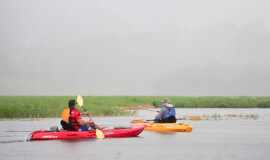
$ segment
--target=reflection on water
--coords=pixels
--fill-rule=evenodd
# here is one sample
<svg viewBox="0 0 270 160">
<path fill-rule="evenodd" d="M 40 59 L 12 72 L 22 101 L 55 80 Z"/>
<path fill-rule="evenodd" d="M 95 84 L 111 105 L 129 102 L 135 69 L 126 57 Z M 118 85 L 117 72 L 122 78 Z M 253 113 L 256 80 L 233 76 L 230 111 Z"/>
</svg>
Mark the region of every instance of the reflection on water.
<svg viewBox="0 0 270 160">
<path fill-rule="evenodd" d="M 0 141 L 0 143 L 10 143 L 21 142 L 25 142 L 27 140 L 8 140 L 6 141 Z"/>
<path fill-rule="evenodd" d="M 29 141 L 25 141 L 31 132 L 40 129 L 49 129 L 57 124 L 60 129 L 60 119 L 41 119 L 37 121 L 13 120 L 15 121 L 0 121 L 0 159 L 64 159 L 62 160 L 70 159 L 121 159 L 126 160 L 149 159 L 162 160 L 170 158 L 173 159 L 188 159 L 192 160 L 205 159 L 211 160 L 222 159 L 226 160 L 231 159 L 235 159 L 252 160 L 257 159 L 264 160 L 269 159 L 270 154 L 268 151 L 270 147 L 269 134 L 270 136 L 270 109 L 177 109 L 177 117 L 192 116 L 199 116 L 215 114 L 225 115 L 232 114 L 238 115 L 243 114 L 258 114 L 258 120 L 247 119 L 211 120 L 191 121 L 187 120 L 179 121 L 179 123 L 186 123 L 192 125 L 194 129 L 189 133 L 184 132 L 176 133 L 160 133 L 145 131 L 140 134 L 139 137 L 121 138 L 94 139 L 74 140 Z M 93 117 L 96 123 L 106 127 L 115 126 L 124 126 L 135 125 L 128 123 L 133 119 L 152 119 L 156 113 L 143 110 L 139 110 L 136 116 L 126 117 Z"/>
</svg>

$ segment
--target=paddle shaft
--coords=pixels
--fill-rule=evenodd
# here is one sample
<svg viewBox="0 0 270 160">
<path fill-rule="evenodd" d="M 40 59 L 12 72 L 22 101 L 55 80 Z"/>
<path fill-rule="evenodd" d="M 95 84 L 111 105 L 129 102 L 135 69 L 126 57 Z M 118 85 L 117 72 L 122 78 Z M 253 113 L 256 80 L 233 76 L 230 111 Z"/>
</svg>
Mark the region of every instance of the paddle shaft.
<svg viewBox="0 0 270 160">
<path fill-rule="evenodd" d="M 149 109 L 145 109 L 145 110 L 155 112 L 160 112 L 158 111 L 157 111 Z"/>
<path fill-rule="evenodd" d="M 175 120 L 186 120 L 188 118 L 178 118 Z M 155 119 L 151 119 L 153 120 L 145 120 L 148 121 L 155 121 Z"/>
<path fill-rule="evenodd" d="M 83 104 L 82 106 L 85 112 L 87 112 L 86 108 L 85 108 Z M 89 120 L 92 120 L 89 114 L 86 115 L 91 119 Z"/>
<path fill-rule="evenodd" d="M 96 134 L 97 138 L 104 138 L 104 136 L 103 132 L 96 128 L 96 124 L 95 126 L 94 122 L 92 128 L 96 130 Z M 77 101 L 79 105 L 79 106 L 83 107 L 84 111 L 87 112 L 87 111 L 83 104 L 83 100 L 81 96 L 79 94 L 77 97 Z M 88 116 L 90 120 L 92 120 L 89 114 L 86 115 Z"/>
<path fill-rule="evenodd" d="M 199 117 L 190 117 L 186 118 L 176 118 L 176 120 L 188 120 L 197 121 L 202 119 Z M 145 120 L 148 121 L 155 121 L 153 120 Z"/>
<path fill-rule="evenodd" d="M 82 106 L 85 112 L 87 112 L 86 108 L 85 108 L 83 104 Z M 97 130 L 96 129 L 96 127 L 94 123 L 93 125 L 93 129 Z M 92 120 L 89 114 L 86 115 L 91 119 L 89 120 Z"/>
</svg>

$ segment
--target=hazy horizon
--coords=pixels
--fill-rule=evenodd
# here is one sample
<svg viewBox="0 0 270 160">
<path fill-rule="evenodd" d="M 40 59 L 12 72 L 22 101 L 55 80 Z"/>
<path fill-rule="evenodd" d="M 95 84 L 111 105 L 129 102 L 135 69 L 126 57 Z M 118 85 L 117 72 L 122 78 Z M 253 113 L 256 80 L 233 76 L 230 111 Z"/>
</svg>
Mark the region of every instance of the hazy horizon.
<svg viewBox="0 0 270 160">
<path fill-rule="evenodd" d="M 180 0 L 139 0 L 135 1 L 125 0 L 117 0 L 113 1 L 105 0 L 94 1 L 50 0 L 46 1 L 38 0 L 0 0 L 0 7 L 0 95 L 87 95 L 95 96 L 96 95 L 113 96 L 118 95 L 159 96 L 270 96 L 270 1 L 266 0 L 196 0 L 192 1 Z"/>
</svg>

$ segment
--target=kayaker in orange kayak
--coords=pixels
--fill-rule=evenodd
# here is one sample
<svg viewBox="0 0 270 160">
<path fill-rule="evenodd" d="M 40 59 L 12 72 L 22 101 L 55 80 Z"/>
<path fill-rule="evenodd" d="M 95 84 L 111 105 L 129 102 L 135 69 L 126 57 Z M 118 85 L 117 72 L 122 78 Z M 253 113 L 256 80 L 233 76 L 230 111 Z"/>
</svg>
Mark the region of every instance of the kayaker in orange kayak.
<svg viewBox="0 0 270 160">
<path fill-rule="evenodd" d="M 160 113 L 156 115 L 154 123 L 174 123 L 176 122 L 176 118 L 175 116 L 176 114 L 174 106 L 171 103 L 170 105 L 170 100 L 167 98 L 165 98 L 162 102 L 161 100 L 162 105 L 162 109 L 158 112 Z"/>
<path fill-rule="evenodd" d="M 80 111 L 76 109 L 76 104 L 78 103 L 74 100 L 70 100 L 68 104 L 69 104 L 69 108 L 65 108 L 62 113 L 62 117 L 61 124 L 63 128 L 63 129 L 67 130 L 80 131 L 87 131 L 89 128 L 90 127 L 94 129 L 102 129 L 97 125 L 95 124 L 93 120 L 91 120 L 85 121 L 81 119 L 81 116 L 86 116 L 90 114 L 87 111 L 83 113 L 80 113 Z"/>
</svg>

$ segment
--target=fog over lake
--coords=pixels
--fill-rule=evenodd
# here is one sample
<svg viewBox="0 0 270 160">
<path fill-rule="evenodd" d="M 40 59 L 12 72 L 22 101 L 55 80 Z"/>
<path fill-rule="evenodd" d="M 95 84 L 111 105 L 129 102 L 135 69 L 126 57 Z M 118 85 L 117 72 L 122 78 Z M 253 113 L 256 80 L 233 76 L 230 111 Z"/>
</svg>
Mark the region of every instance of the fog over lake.
<svg viewBox="0 0 270 160">
<path fill-rule="evenodd" d="M 116 0 L 112 1 L 106 0 L 75 1 L 71 0 L 0 0 L 0 95 L 102 95 L 185 96 L 270 96 L 270 0 L 195 0 L 191 1 L 183 0 Z"/>
</svg>

